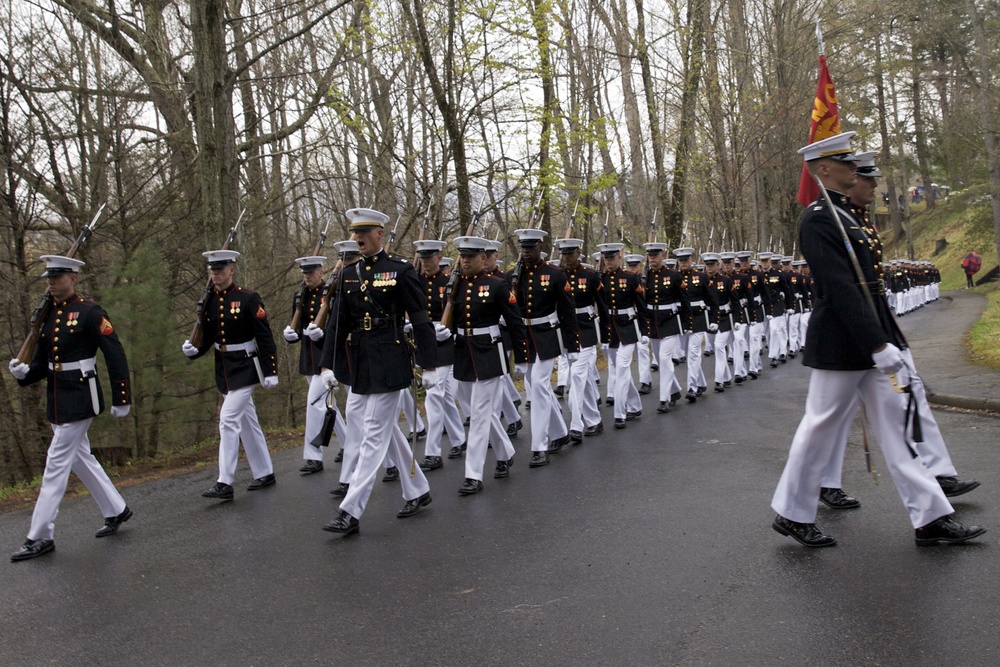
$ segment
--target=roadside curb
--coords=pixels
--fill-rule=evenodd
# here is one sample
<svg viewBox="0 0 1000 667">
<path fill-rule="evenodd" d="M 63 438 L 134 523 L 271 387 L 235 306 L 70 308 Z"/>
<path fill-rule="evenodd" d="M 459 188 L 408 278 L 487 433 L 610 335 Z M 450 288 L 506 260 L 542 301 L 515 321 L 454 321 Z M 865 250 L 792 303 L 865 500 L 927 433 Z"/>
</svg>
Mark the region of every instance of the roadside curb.
<svg viewBox="0 0 1000 667">
<path fill-rule="evenodd" d="M 958 395 L 936 393 L 927 395 L 927 399 L 929 403 L 940 405 L 980 411 L 986 411 L 1000 414 L 1000 399 L 984 398 L 976 398 Z"/>
</svg>

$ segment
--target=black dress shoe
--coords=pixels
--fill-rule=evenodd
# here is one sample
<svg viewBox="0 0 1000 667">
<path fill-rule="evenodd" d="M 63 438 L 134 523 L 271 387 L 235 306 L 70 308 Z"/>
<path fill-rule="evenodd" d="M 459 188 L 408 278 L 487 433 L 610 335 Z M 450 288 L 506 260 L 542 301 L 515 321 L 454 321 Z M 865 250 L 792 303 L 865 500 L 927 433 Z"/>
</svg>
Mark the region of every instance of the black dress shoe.
<svg viewBox="0 0 1000 667">
<path fill-rule="evenodd" d="M 727 388 L 733 385 L 732 381 L 725 381 L 723 384 L 723 386 Z"/>
<path fill-rule="evenodd" d="M 463 443 L 462 445 L 452 447 L 447 455 L 449 459 L 454 459 L 459 458 L 463 456 L 467 449 L 467 443 Z"/>
<path fill-rule="evenodd" d="M 570 437 L 571 436 L 567 435 L 550 442 L 547 451 L 549 453 L 556 453 L 560 451 L 564 446 L 570 443 Z"/>
<path fill-rule="evenodd" d="M 575 444 L 582 442 L 583 438 L 582 432 L 575 430 L 570 430 L 568 436 L 571 441 Z"/>
<path fill-rule="evenodd" d="M 533 451 L 532 456 L 529 462 L 529 467 L 540 467 L 546 465 L 549 461 L 547 452 L 543 451 Z"/>
<path fill-rule="evenodd" d="M 424 507 L 430 504 L 432 501 L 430 494 L 427 492 L 417 498 L 407 501 L 402 509 L 397 512 L 397 517 L 404 518 L 412 516 L 416 514 Z"/>
<path fill-rule="evenodd" d="M 793 359 L 796 357 L 796 352 L 791 352 L 788 354 L 788 358 Z"/>
<path fill-rule="evenodd" d="M 307 460 L 301 468 L 300 466 L 299 472 L 303 474 L 303 476 L 320 472 L 324 469 L 323 462 L 316 460 Z"/>
<path fill-rule="evenodd" d="M 470 417 L 466 417 L 463 422 L 463 426 L 468 427 L 470 426 Z"/>
<path fill-rule="evenodd" d="M 626 428 L 626 419 L 616 418 L 614 420 L 614 429 L 619 430 Z"/>
<path fill-rule="evenodd" d="M 960 481 L 957 477 L 951 476 L 938 476 L 937 480 L 947 498 L 960 496 L 973 490 L 980 486 L 980 482 L 973 480 Z"/>
<path fill-rule="evenodd" d="M 699 386 L 696 393 L 699 396 L 703 395 L 707 390 L 707 386 Z"/>
<path fill-rule="evenodd" d="M 421 439 L 425 438 L 427 433 L 426 428 L 425 428 L 416 433 L 416 439 Z M 407 436 L 407 441 L 412 441 L 414 438 L 414 433 L 411 431 Z"/>
<path fill-rule="evenodd" d="M 824 503 L 827 507 L 834 509 L 848 509 L 860 507 L 861 504 L 859 500 L 846 494 L 841 488 L 829 488 L 823 487 L 820 493 L 820 501 Z"/>
<path fill-rule="evenodd" d="M 557 397 L 562 398 L 565 396 L 565 386 L 563 385 L 559 385 L 554 389 L 554 393 Z"/>
<path fill-rule="evenodd" d="M 744 351 L 744 358 L 745 360 L 749 360 L 750 356 L 750 354 L 747 350 L 745 353 Z"/>
<path fill-rule="evenodd" d="M 725 390 L 724 385 L 721 383 L 715 383 L 714 390 L 717 393 L 723 393 Z"/>
<path fill-rule="evenodd" d="M 652 371 L 650 372 L 657 372 L 659 368 L 660 367 L 656 364 L 651 364 L 650 370 Z"/>
<path fill-rule="evenodd" d="M 710 350 L 707 350 L 703 352 L 703 356 L 708 357 L 710 357 L 714 355 L 714 352 Z"/>
<path fill-rule="evenodd" d="M 735 376 L 734 380 L 736 384 L 741 384 L 746 381 L 746 376 Z"/>
<path fill-rule="evenodd" d="M 809 523 L 802 523 L 789 520 L 777 514 L 772 524 L 773 529 L 780 534 L 791 537 L 801 544 L 808 547 L 827 547 L 836 545 L 836 539 L 823 533 L 816 528 L 815 524 Z"/>
<path fill-rule="evenodd" d="M 586 427 L 584 431 L 584 436 L 595 436 L 603 432 L 603 422 L 599 422 L 598 424 L 591 426 Z"/>
<path fill-rule="evenodd" d="M 614 406 L 615 402 L 615 401 L 614 397 L 607 397 L 605 400 L 605 404 L 609 406 Z"/>
<path fill-rule="evenodd" d="M 36 540 L 26 539 L 22 546 L 15 552 L 11 556 L 10 561 L 15 562 L 35 558 L 55 550 L 54 540 Z"/>
<path fill-rule="evenodd" d="M 343 448 L 340 448 L 337 454 L 334 458 L 334 462 L 339 463 L 343 461 L 344 456 L 344 452 Z"/>
<path fill-rule="evenodd" d="M 422 471 L 426 472 L 440 468 L 444 465 L 441 456 L 426 456 L 423 461 L 419 464 Z"/>
<path fill-rule="evenodd" d="M 626 421 L 633 421 L 642 417 L 642 410 L 637 411 L 631 411 L 627 412 L 626 417 Z"/>
<path fill-rule="evenodd" d="M 276 482 L 275 475 L 272 473 L 259 478 L 254 479 L 247 487 L 247 491 L 255 491 L 274 485 Z"/>
<path fill-rule="evenodd" d="M 525 406 L 526 410 L 530 410 L 531 408 L 531 401 L 529 400 L 525 400 Z"/>
<path fill-rule="evenodd" d="M 225 500 L 232 500 L 234 496 L 232 485 L 217 482 L 212 486 L 201 494 L 203 497 L 210 498 L 215 498 Z"/>
<path fill-rule="evenodd" d="M 598 397 L 595 402 L 597 407 L 599 407 L 602 405 L 603 401 L 604 400 L 600 397 Z"/>
<path fill-rule="evenodd" d="M 686 395 L 685 397 L 687 401 L 691 403 L 695 403 L 697 400 L 698 395 L 693 391 L 689 390 Z"/>
<path fill-rule="evenodd" d="M 497 462 L 494 474 L 495 479 L 505 478 L 509 476 L 509 471 L 512 464 L 512 458 L 507 461 L 497 461 Z"/>
<path fill-rule="evenodd" d="M 126 506 L 120 514 L 114 517 L 105 517 L 105 525 L 96 532 L 95 537 L 100 538 L 112 535 L 116 533 L 121 525 L 133 517 L 133 513 L 130 508 Z"/>
<path fill-rule="evenodd" d="M 665 414 L 670 412 L 670 408 L 667 401 L 660 401 L 657 410 L 657 412 L 661 414 Z"/>
<path fill-rule="evenodd" d="M 783 364 L 786 363 L 787 359 L 786 355 L 782 354 L 779 358 L 781 363 Z"/>
<path fill-rule="evenodd" d="M 522 405 L 522 400 L 519 398 L 518 398 L 513 401 L 515 407 L 520 407 L 521 403 Z"/>
<path fill-rule="evenodd" d="M 961 543 L 978 537 L 987 531 L 983 528 L 976 525 L 966 526 L 955 520 L 953 515 L 946 515 L 927 525 L 915 530 L 916 544 L 920 546 L 930 546 Z"/>
<path fill-rule="evenodd" d="M 483 489 L 483 485 L 482 481 L 470 478 L 466 478 L 459 490 L 459 495 L 470 495 L 478 493 Z"/>
<path fill-rule="evenodd" d="M 359 520 L 350 515 L 345 511 L 341 510 L 339 515 L 334 519 L 323 526 L 323 530 L 336 533 L 341 533 L 348 536 L 359 532 Z"/>
<path fill-rule="evenodd" d="M 347 495 L 349 488 L 349 483 L 339 483 L 339 485 L 329 492 L 336 498 L 343 498 Z"/>
<path fill-rule="evenodd" d="M 394 466 L 386 469 L 386 472 L 381 481 L 384 482 L 393 482 L 399 480 L 399 472 L 398 468 Z"/>
<path fill-rule="evenodd" d="M 644 395 L 651 393 L 651 383 L 642 383 L 638 391 L 639 394 Z"/>
<path fill-rule="evenodd" d="M 770 367 L 772 368 L 776 368 L 779 364 L 778 360 L 773 358 L 770 362 Z"/>
<path fill-rule="evenodd" d="M 759 375 L 759 373 L 754 371 L 749 371 L 749 375 L 752 380 L 754 380 L 758 379 Z"/>
<path fill-rule="evenodd" d="M 506 430 L 507 435 L 510 437 L 516 437 L 518 432 L 523 428 L 523 421 L 519 418 L 515 423 L 509 424 Z"/>
<path fill-rule="evenodd" d="M 678 359 L 672 359 L 672 364 L 673 362 L 674 366 L 679 366 L 682 362 L 682 360 Z"/>
<path fill-rule="evenodd" d="M 679 401 L 682 396 L 681 392 L 678 391 L 671 394 L 670 399 L 670 403 L 674 404 L 678 401 Z"/>
</svg>

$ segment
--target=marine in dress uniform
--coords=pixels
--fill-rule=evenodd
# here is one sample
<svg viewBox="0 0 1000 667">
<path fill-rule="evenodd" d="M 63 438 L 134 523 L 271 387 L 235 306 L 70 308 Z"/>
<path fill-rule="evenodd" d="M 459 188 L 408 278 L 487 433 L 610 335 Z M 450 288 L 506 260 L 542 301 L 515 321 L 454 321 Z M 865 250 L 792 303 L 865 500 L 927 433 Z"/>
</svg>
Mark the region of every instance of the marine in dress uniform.
<svg viewBox="0 0 1000 667">
<path fill-rule="evenodd" d="M 501 383 L 502 387 L 497 398 L 497 408 L 500 412 L 501 420 L 507 424 L 507 433 L 509 437 L 516 437 L 518 432 L 524 427 L 517 408 L 521 403 L 521 397 L 509 372 L 503 376 Z M 509 288 L 510 284 L 506 274 L 498 265 L 498 252 L 503 246 L 503 242 L 492 240 L 487 248 L 485 264 L 485 270 L 489 275 L 497 277 L 506 282 Z M 512 343 L 504 319 L 501 317 L 501 334 L 503 343 L 509 360 Z M 459 395 L 460 406 L 464 411 L 468 406 L 468 396 L 463 397 L 463 392 L 460 388 Z"/>
<path fill-rule="evenodd" d="M 601 276 L 594 270 L 585 267 L 579 262 L 583 239 L 563 238 L 554 242 L 560 253 L 562 267 L 566 274 L 574 304 L 580 341 L 580 352 L 566 354 L 569 385 L 568 401 L 571 415 L 569 434 L 571 441 L 578 443 L 586 436 L 594 436 L 603 431 L 603 423 L 598 409 L 600 394 L 596 381 L 597 349 L 601 342 L 601 324 L 608 321 L 608 313 Z"/>
<path fill-rule="evenodd" d="M 711 288 L 709 277 L 703 272 L 692 266 L 692 257 L 694 250 L 691 246 L 674 249 L 673 254 L 677 257 L 682 289 L 686 297 L 687 308 L 682 310 L 681 316 L 687 338 L 687 388 L 686 399 L 693 404 L 707 388 L 707 383 L 702 366 L 702 353 L 705 337 L 710 333 L 715 333 L 718 328 L 716 321 L 717 300 L 715 293 Z"/>
<path fill-rule="evenodd" d="M 732 350 L 734 382 L 740 384 L 746 381 L 748 376 L 748 362 L 749 354 L 748 337 L 750 325 L 750 277 L 740 270 L 741 263 L 739 257 L 740 253 L 723 253 L 723 272 L 732 279 L 732 285 L 730 307 L 733 320 Z M 748 251 L 745 258 L 748 262 L 750 255 Z M 733 259 L 728 259 L 728 255 L 732 255 Z"/>
<path fill-rule="evenodd" d="M 764 287 L 764 274 L 760 264 L 763 256 L 770 257 L 770 253 L 758 253 L 757 259 L 748 259 L 745 273 L 749 279 L 748 310 L 751 320 L 748 335 L 749 358 L 748 373 L 751 379 L 757 379 L 762 371 L 763 344 L 768 336 L 768 324 L 767 313 L 770 303 L 769 291 Z"/>
<path fill-rule="evenodd" d="M 851 418 L 851 405 L 860 397 L 866 407 L 891 476 L 910 517 L 918 546 L 964 542 L 983 534 L 984 528 L 959 524 L 940 484 L 912 450 L 907 437 L 906 399 L 891 386 L 888 375 L 904 370 L 906 361 L 900 347 L 907 346 L 882 294 L 876 289 L 863 289 L 879 282 L 878 268 L 872 250 L 872 239 L 850 211 L 847 193 L 856 183 L 855 158 L 850 149 L 851 131 L 814 143 L 800 150 L 809 170 L 826 187 L 832 206 L 822 197 L 808 207 L 800 223 L 799 244 L 813 271 L 817 298 L 802 363 L 812 369 L 804 416 L 792 442 L 789 456 L 770 505 L 778 513 L 771 527 L 810 548 L 836 545 L 836 540 L 820 531 L 814 523 L 825 471 Z M 844 243 L 849 243 L 862 274 L 862 284 Z"/>
<path fill-rule="evenodd" d="M 579 339 L 575 309 L 565 272 L 560 268 L 551 266 L 541 259 L 541 243 L 547 232 L 535 229 L 515 229 L 521 249 L 521 276 L 516 275 L 516 267 L 509 277 L 527 332 L 528 349 L 527 362 L 515 364 L 515 372 L 525 376 L 531 409 L 532 456 L 528 467 L 539 467 L 548 464 L 548 452 L 555 452 L 569 442 L 568 430 L 551 385 L 551 376 L 555 359 L 562 354 L 579 351 Z"/>
<path fill-rule="evenodd" d="M 642 331 L 642 335 L 636 347 L 637 362 L 640 385 L 638 391 L 642 396 L 651 393 L 652 371 L 652 358 L 650 352 L 650 338 Z M 642 278 L 644 255 L 631 253 L 625 255 L 624 259 L 628 270 Z"/>
<path fill-rule="evenodd" d="M 764 290 L 768 296 L 765 303 L 768 332 L 767 342 L 771 368 L 787 360 L 788 343 L 786 313 L 792 304 L 792 294 L 785 275 L 775 263 L 780 262 L 782 255 L 774 255 L 770 253 L 761 253 L 757 255 L 761 263 Z"/>
<path fill-rule="evenodd" d="M 626 428 L 626 422 L 640 418 L 642 413 L 642 406 L 632 377 L 631 364 L 636 347 L 645 336 L 647 311 L 644 296 L 644 287 L 638 275 L 621 267 L 623 243 L 605 243 L 597 246 L 604 256 L 605 268 L 602 278 L 609 310 L 609 318 L 604 335 L 609 344 L 609 359 L 614 355 L 613 376 L 614 388 L 614 428 L 620 429 Z M 609 362 L 609 385 L 612 381 L 612 367 Z"/>
<path fill-rule="evenodd" d="M 729 354 L 734 354 L 732 341 L 735 327 L 734 310 L 733 279 L 722 271 L 722 258 L 724 254 L 731 263 L 735 257 L 732 253 L 712 253 L 702 253 L 702 259 L 705 264 L 710 281 L 710 288 L 714 291 L 718 306 L 715 311 L 715 320 L 716 328 L 714 345 L 715 353 L 714 391 L 720 393 L 732 384 L 733 375 L 728 362 Z"/>
<path fill-rule="evenodd" d="M 497 459 L 494 478 L 507 478 L 515 452 L 496 409 L 498 395 L 502 389 L 502 378 L 507 375 L 508 358 L 501 339 L 499 323 L 502 317 L 506 322 L 516 363 L 527 363 L 528 356 L 527 335 L 515 299 L 503 278 L 487 273 L 485 265 L 489 241 L 481 237 L 463 236 L 452 241 L 459 250 L 459 268 L 461 272 L 454 286 L 452 329 L 455 335 L 452 345 L 454 360 L 454 378 L 462 385 L 467 387 L 470 398 L 470 426 L 465 467 L 465 479 L 459 490 L 460 496 L 480 493 L 483 487 L 483 470 L 488 448 L 491 442 Z"/>
<path fill-rule="evenodd" d="M 414 342 L 416 364 L 424 369 L 422 381 L 425 388 L 431 389 L 439 381 L 435 369 L 437 345 L 435 331 L 426 308 L 426 298 L 414 267 L 405 261 L 387 255 L 381 244 L 388 216 L 372 209 L 357 208 L 346 211 L 353 239 L 364 257 L 344 272 L 345 277 L 353 273 L 356 289 L 348 289 L 344 279 L 333 297 L 321 364 L 324 383 L 335 388 L 339 382 L 333 362 L 335 353 L 346 348 L 348 382 L 357 403 L 347 408 L 348 423 L 360 424 L 359 458 L 337 517 L 324 526 L 324 530 L 348 535 L 359 532 L 359 519 L 363 513 L 382 462 L 391 446 L 395 462 L 401 465 L 413 460 L 413 454 L 398 424 L 401 394 L 409 388 L 413 379 L 411 347 L 403 330 L 405 316 L 409 315 Z M 412 473 L 399 475 L 406 504 L 396 515 L 400 517 L 413 516 L 431 502 L 427 480 L 419 466 L 412 466 Z"/>
<path fill-rule="evenodd" d="M 910 370 L 910 392 L 916 402 L 921 436 L 919 440 L 910 432 L 913 447 L 927 468 L 935 476 L 947 497 L 956 497 L 972 491 L 980 485 L 976 480 L 960 480 L 930 406 L 927 401 L 925 387 L 915 371 L 915 365 L 910 350 L 905 347 L 902 351 L 906 362 L 906 368 Z M 867 217 L 867 213 L 876 193 L 877 178 L 882 176 L 875 166 L 875 152 L 856 153 L 857 160 L 856 183 L 847 192 L 850 202 L 850 209 L 869 237 L 869 244 L 873 259 L 881 273 L 883 253 L 877 230 Z M 821 502 L 833 509 L 848 509 L 860 506 L 860 501 L 844 492 L 842 488 L 842 466 L 847 443 L 848 433 L 844 432 L 841 437 L 839 451 L 831 460 L 823 479 L 820 497 Z M 861 401 L 855 400 L 850 410 L 851 416 L 847 423 L 851 423 Z M 884 291 L 884 283 L 880 283 L 880 291 Z"/>
<path fill-rule="evenodd" d="M 673 359 L 677 355 L 683 330 L 681 314 L 686 296 L 681 288 L 681 278 L 679 273 L 666 262 L 667 243 L 649 242 L 643 245 L 648 259 L 649 266 L 643 291 L 648 313 L 645 334 L 651 341 L 654 359 L 659 364 L 659 400 L 658 413 L 667 413 L 681 396 L 681 388 L 676 376 Z"/>
<path fill-rule="evenodd" d="M 437 341 L 435 366 L 438 370 L 439 382 L 425 392 L 425 404 L 427 431 L 425 446 L 425 457 L 420 465 L 425 472 L 442 467 L 441 446 L 442 434 L 446 430 L 451 444 L 450 458 L 458 458 L 466 448 L 466 435 L 455 400 L 456 381 L 452 369 L 454 362 L 454 344 L 452 333 L 439 324 L 444 309 L 449 278 L 441 268 L 442 251 L 446 243 L 440 240 L 415 241 L 420 271 L 420 280 L 425 295 L 427 311 L 435 327 Z"/>
<path fill-rule="evenodd" d="M 197 348 L 187 339 L 182 346 L 183 353 L 193 361 L 214 349 L 216 384 L 224 398 L 219 417 L 220 442 L 219 459 L 220 470 L 217 483 L 201 494 L 205 497 L 231 501 L 241 439 L 254 479 L 246 490 L 253 491 L 273 485 L 275 481 L 272 463 L 257 415 L 252 395 L 258 383 L 269 389 L 278 386 L 276 349 L 264 304 L 257 293 L 238 286 L 233 282 L 236 261 L 241 254 L 227 249 L 204 252 L 214 287 L 202 315 L 202 340 Z"/>
<path fill-rule="evenodd" d="M 54 523 L 72 470 L 84 483 L 105 518 L 105 525 L 95 534 L 98 538 L 115 534 L 122 523 L 132 518 L 132 513 L 91 451 L 87 432 L 94 417 L 104 412 L 105 402 L 96 368 L 96 353 L 99 348 L 104 356 L 111 383 L 111 415 L 121 419 L 129 414 L 131 401 L 128 365 L 124 351 L 108 315 L 99 305 L 76 295 L 75 287 L 83 261 L 63 256 L 45 255 L 46 270 L 43 274 L 47 279 L 51 308 L 40 330 L 34 355 L 29 365 L 12 358 L 8 367 L 20 386 L 29 386 L 44 379 L 48 382 L 46 415 L 53 431 L 41 485 L 25 543 L 10 557 L 14 562 L 34 558 L 54 551 Z"/>
<path fill-rule="evenodd" d="M 299 358 L 299 374 L 305 378 L 308 386 L 305 419 L 303 456 L 304 464 L 299 470 L 304 476 L 323 471 L 323 447 L 311 444 L 320 435 L 325 420 L 327 403 L 324 399 L 327 389 L 320 377 L 320 360 L 323 344 L 323 329 L 313 324 L 321 308 L 325 286 L 323 264 L 328 259 L 324 256 L 307 256 L 294 259 L 302 273 L 303 288 L 296 296 L 293 302 L 293 312 L 298 308 L 301 313 L 298 330 L 289 325 L 283 330 L 283 336 L 289 344 L 301 343 Z M 339 442 L 344 442 L 344 421 L 335 402 L 333 402 L 336 418 L 335 428 Z"/>
</svg>

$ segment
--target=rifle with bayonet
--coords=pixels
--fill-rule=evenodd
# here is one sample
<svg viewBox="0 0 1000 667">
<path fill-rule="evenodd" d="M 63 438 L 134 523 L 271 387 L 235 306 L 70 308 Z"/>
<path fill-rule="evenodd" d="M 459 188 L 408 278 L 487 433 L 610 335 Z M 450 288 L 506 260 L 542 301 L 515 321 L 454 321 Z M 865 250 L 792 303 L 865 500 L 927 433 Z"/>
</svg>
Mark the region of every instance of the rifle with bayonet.
<svg viewBox="0 0 1000 667">
<path fill-rule="evenodd" d="M 301 335 L 300 326 L 301 328 L 302 305 L 306 295 L 307 286 L 303 280 L 295 296 L 293 302 L 293 313 L 291 321 L 289 325 L 295 332 Z M 326 239 L 330 223 L 329 217 L 312 252 L 312 256 L 318 256 L 321 251 Z"/>
<path fill-rule="evenodd" d="M 47 318 L 52 306 L 52 296 L 47 288 L 32 314 L 29 323 L 29 329 L 25 339 L 17 354 L 17 359 L 23 363 L 30 364 L 34 356 L 38 341 L 40 337 L 40 330 Z M 102 204 L 99 208 L 89 224 L 83 228 L 77 238 L 66 253 L 65 257 L 74 258 L 80 248 L 90 237 L 97 222 L 107 204 Z"/>
<path fill-rule="evenodd" d="M 606 213 L 606 218 L 602 228 L 602 236 L 601 245 L 606 245 L 609 232 L 609 224 L 610 208 Z M 603 274 L 606 264 L 603 251 L 600 252 L 598 267 L 598 272 Z"/>
<path fill-rule="evenodd" d="M 654 243 L 656 234 L 655 222 L 658 211 L 658 207 L 656 207 L 649 227 L 647 243 Z M 647 248 L 642 271 L 642 284 L 645 285 L 648 274 L 649 266 L 649 252 Z"/>
<path fill-rule="evenodd" d="M 564 235 L 564 239 L 572 238 L 572 233 L 575 226 L 575 221 L 579 204 L 579 197 L 578 197 L 574 206 L 573 213 L 572 213 Z"/>
<path fill-rule="evenodd" d="M 429 225 L 429 221 L 431 206 L 431 204 L 429 203 L 420 227 L 417 242 L 425 240 Z M 416 249 L 414 257 L 413 264 L 419 274 L 420 268 L 419 261 L 419 249 Z"/>
<path fill-rule="evenodd" d="M 206 305 L 213 291 L 213 284 L 210 277 L 202 294 L 196 305 L 196 309 L 197 317 L 188 340 L 195 347 L 199 347 L 202 339 L 202 324 L 205 313 Z M 246 209 L 242 209 L 237 221 L 230 230 L 224 243 L 220 249 L 227 250 L 235 240 L 240 225 L 246 213 Z"/>
<path fill-rule="evenodd" d="M 519 252 L 518 260 L 511 278 L 511 293 L 517 295 L 517 290 L 523 271 L 523 260 Z M 533 229 L 536 220 L 539 216 L 540 206 L 543 197 L 545 193 L 545 187 L 540 192 L 538 199 L 533 208 L 532 216 L 526 229 Z"/>
<path fill-rule="evenodd" d="M 460 267 L 454 267 L 451 273 L 445 290 L 446 298 L 446 302 L 442 312 L 441 323 L 445 327 L 450 329 L 452 325 L 454 307 L 460 271 Z M 466 232 L 466 236 L 473 235 L 475 230 L 479 223 L 483 206 L 485 202 L 486 195 L 484 192 L 478 207 Z"/>
<path fill-rule="evenodd" d="M 401 218 L 401 214 L 397 219 L 389 235 L 388 241 L 383 245 L 383 249 L 388 257 L 390 256 L 391 250 L 396 238 L 398 226 L 399 226 Z"/>
</svg>

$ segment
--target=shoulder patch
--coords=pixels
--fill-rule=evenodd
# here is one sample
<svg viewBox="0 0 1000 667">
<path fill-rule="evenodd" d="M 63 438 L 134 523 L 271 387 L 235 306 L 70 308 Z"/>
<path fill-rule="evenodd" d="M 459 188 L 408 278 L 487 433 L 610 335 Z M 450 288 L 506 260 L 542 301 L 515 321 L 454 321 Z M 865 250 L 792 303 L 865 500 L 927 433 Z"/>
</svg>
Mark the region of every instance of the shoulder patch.
<svg viewBox="0 0 1000 667">
<path fill-rule="evenodd" d="M 106 336 L 114 333 L 114 329 L 110 321 L 106 317 L 102 317 L 100 325 L 100 333 Z"/>
<path fill-rule="evenodd" d="M 255 315 L 258 319 L 263 319 L 266 317 L 266 313 L 262 305 L 259 305 Z"/>
<path fill-rule="evenodd" d="M 515 294 L 513 292 L 509 292 L 508 295 L 508 303 L 511 305 L 516 305 L 517 303 Z"/>
</svg>

